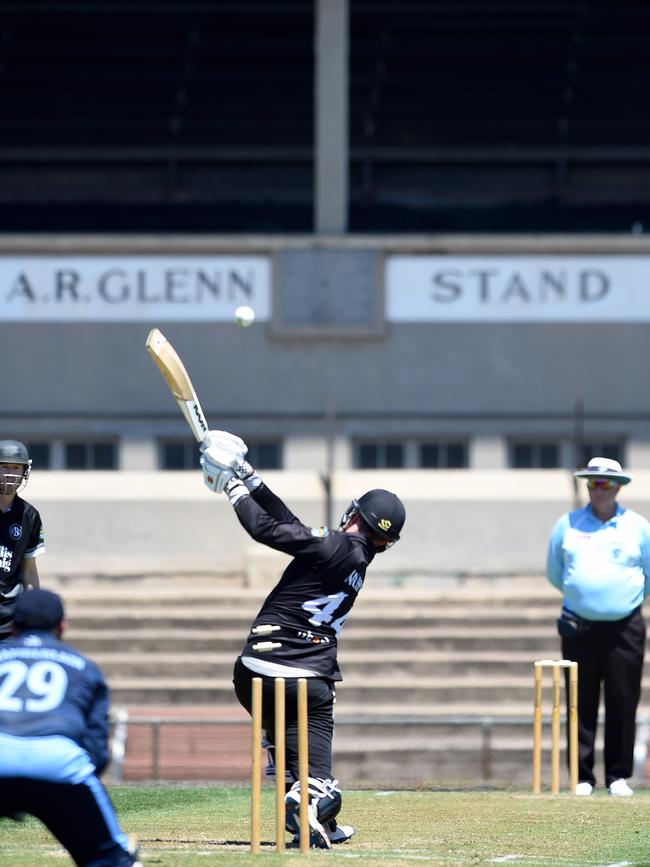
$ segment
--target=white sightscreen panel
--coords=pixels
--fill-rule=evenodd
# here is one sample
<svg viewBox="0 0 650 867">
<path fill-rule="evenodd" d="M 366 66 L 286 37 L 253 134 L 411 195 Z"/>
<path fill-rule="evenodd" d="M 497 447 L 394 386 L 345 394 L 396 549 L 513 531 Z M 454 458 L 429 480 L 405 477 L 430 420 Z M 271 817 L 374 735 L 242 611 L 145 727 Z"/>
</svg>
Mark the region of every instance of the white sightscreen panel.
<svg viewBox="0 0 650 867">
<path fill-rule="evenodd" d="M 257 321 L 269 320 L 271 308 L 271 261 L 265 256 L 166 257 L 127 256 L 109 257 L 27 256 L 23 257 L 0 257 L 0 321 L 38 322 L 43 321 L 232 321 L 235 308 L 245 304 L 254 308 Z"/>
<path fill-rule="evenodd" d="M 396 255 L 385 258 L 386 317 L 392 322 L 445 321 L 488 322 L 630 322 L 650 321 L 650 256 L 414 256 Z"/>
</svg>

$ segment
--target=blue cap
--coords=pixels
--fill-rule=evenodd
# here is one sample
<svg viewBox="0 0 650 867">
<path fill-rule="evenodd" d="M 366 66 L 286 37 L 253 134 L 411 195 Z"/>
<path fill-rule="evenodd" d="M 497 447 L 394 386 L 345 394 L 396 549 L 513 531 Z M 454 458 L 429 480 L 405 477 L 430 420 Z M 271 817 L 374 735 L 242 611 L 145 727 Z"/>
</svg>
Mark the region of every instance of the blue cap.
<svg viewBox="0 0 650 867">
<path fill-rule="evenodd" d="M 58 626 L 64 617 L 64 610 L 62 600 L 56 593 L 42 589 L 25 590 L 17 599 L 14 617 L 14 624 L 19 630 L 30 629 L 51 630 Z"/>
</svg>

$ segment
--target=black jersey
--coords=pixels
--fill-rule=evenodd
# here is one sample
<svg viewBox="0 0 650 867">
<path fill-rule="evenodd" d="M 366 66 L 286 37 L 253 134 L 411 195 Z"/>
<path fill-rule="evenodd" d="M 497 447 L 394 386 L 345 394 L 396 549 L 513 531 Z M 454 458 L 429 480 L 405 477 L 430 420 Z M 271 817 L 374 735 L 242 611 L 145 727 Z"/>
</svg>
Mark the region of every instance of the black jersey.
<svg viewBox="0 0 650 867">
<path fill-rule="evenodd" d="M 253 624 L 242 655 L 309 670 L 335 681 L 342 680 L 337 661 L 337 638 L 363 584 L 366 570 L 374 555 L 374 545 L 365 535 L 324 528 L 313 529 L 305 526 L 290 511 L 281 500 L 262 483 L 250 496 L 244 496 L 236 502 L 235 509 L 241 524 L 254 539 L 272 548 L 292 555 L 293 559 L 263 604 Z"/>
<path fill-rule="evenodd" d="M 16 589 L 21 580 L 21 566 L 24 556 L 31 556 L 44 550 L 43 528 L 40 516 L 36 508 L 19 496 L 16 496 L 9 511 L 5 512 L 0 511 L 0 634 L 5 634 L 10 631 L 10 625 L 17 595 Z"/>
</svg>

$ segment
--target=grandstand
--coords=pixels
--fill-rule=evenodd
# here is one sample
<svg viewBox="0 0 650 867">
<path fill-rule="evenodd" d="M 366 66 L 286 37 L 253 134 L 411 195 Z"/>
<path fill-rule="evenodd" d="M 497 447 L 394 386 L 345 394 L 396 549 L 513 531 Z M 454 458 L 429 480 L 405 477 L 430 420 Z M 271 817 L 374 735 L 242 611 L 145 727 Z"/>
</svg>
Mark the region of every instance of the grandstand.
<svg viewBox="0 0 650 867">
<path fill-rule="evenodd" d="M 3 231 L 79 231 L 309 232 L 313 229 L 314 93 L 315 88 L 314 29 L 327 4 L 296 0 L 273 3 L 152 0 L 44 3 L 27 0 L 3 5 L 3 81 L 0 164 Z M 628 231 L 634 223 L 647 223 L 648 148 L 646 35 L 650 14 L 644 4 L 635 2 L 444 2 L 432 0 L 349 0 L 349 67 L 339 73 L 349 82 L 349 225 L 354 232 L 455 231 Z"/>
</svg>

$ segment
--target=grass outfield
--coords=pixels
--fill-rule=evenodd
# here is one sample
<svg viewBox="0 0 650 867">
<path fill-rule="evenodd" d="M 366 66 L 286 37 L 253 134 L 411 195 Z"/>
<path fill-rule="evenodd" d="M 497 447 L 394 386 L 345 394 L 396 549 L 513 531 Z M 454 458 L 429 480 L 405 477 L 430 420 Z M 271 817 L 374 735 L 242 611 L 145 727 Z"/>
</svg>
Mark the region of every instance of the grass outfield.
<svg viewBox="0 0 650 867">
<path fill-rule="evenodd" d="M 344 793 L 343 822 L 353 824 L 359 833 L 349 842 L 329 851 L 311 851 L 309 861 L 336 860 L 341 863 L 393 865 L 421 864 L 444 865 L 510 864 L 517 865 L 600 865 L 650 865 L 650 791 L 639 791 L 634 798 L 614 798 L 600 792 L 589 798 L 538 796 L 512 791 L 361 791 Z M 266 787 L 263 794 L 263 852 L 255 858 L 249 854 L 249 791 L 241 787 L 180 787 L 144 786 L 112 788 L 110 792 L 125 831 L 138 834 L 144 864 L 165 867 L 189 867 L 195 865 L 279 864 L 284 859 L 274 853 L 274 790 Z M 29 818 L 21 824 L 0 820 L 0 866 L 5 867 L 59 867 L 71 863 L 40 824 Z M 295 850 L 284 856 L 296 864 L 308 860 Z"/>
</svg>

